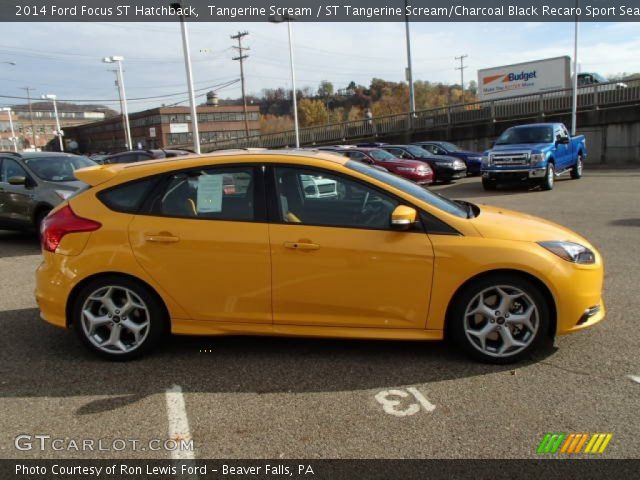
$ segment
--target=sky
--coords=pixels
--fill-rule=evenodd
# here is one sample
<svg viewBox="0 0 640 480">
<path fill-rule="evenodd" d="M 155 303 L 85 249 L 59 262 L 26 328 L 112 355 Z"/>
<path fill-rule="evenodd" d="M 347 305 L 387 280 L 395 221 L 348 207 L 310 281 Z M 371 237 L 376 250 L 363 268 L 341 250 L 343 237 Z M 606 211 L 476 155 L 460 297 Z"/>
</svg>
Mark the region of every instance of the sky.
<svg viewBox="0 0 640 480">
<path fill-rule="evenodd" d="M 118 109 L 114 67 L 101 62 L 102 56 L 124 55 L 125 83 L 130 112 L 178 102 L 187 106 L 187 88 L 179 23 L 3 23 L 0 41 L 0 62 L 14 62 L 16 66 L 0 63 L 0 96 L 25 97 L 23 87 L 33 87 L 32 96 L 39 98 L 41 94 L 55 94 L 61 100 L 91 100 Z M 465 83 L 476 78 L 479 69 L 563 55 L 573 56 L 573 23 L 420 23 L 411 23 L 411 33 L 414 80 L 460 84 L 460 74 L 454 57 L 466 54 Z M 367 86 L 373 77 L 397 82 L 404 79 L 406 60 L 404 23 L 301 23 L 293 23 L 294 58 L 298 89 L 307 86 L 316 89 L 321 80 L 330 80 L 336 89 L 346 87 L 351 80 Z M 283 24 L 259 23 L 199 23 L 188 25 L 195 86 L 198 95 L 239 78 L 239 64 L 231 58 L 237 53 L 230 47 L 236 43 L 229 37 L 239 31 L 249 31 L 243 43 L 250 48 L 245 65 L 247 94 L 259 94 L 263 88 L 291 87 L 287 25 Z M 638 23 L 582 23 L 580 27 L 579 60 L 581 71 L 593 71 L 606 75 L 640 72 L 640 29 Z M 240 84 L 236 83 L 218 91 L 220 98 L 236 98 L 240 96 Z M 0 97 L 0 105 L 21 104 L 23 100 Z"/>
</svg>

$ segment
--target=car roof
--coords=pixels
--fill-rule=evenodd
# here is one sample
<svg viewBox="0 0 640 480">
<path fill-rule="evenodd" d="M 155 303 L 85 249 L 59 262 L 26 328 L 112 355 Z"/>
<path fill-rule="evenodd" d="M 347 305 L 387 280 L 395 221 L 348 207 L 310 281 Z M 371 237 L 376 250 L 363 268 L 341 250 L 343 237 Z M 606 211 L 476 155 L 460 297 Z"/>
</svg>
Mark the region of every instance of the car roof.
<svg viewBox="0 0 640 480">
<path fill-rule="evenodd" d="M 62 152 L 52 152 L 42 151 L 40 152 L 24 152 L 20 153 L 20 156 L 25 159 L 30 159 L 50 157 L 73 157 L 78 156 L 72 153 Z"/>
<path fill-rule="evenodd" d="M 538 127 L 554 127 L 562 124 L 555 122 L 546 122 L 544 123 L 538 123 L 532 124 L 518 125 L 510 128 L 517 129 L 525 128 Z"/>
<path fill-rule="evenodd" d="M 293 164 L 298 159 L 307 159 L 319 166 L 323 164 L 345 165 L 350 159 L 331 152 L 324 151 L 295 149 L 291 150 L 224 150 L 201 155 L 194 154 L 185 156 L 153 159 L 133 163 L 111 164 L 100 165 L 76 170 L 76 176 L 90 185 L 97 185 L 115 177 L 122 178 L 124 182 L 129 179 L 140 178 L 150 175 L 166 173 L 178 169 L 184 169 L 199 168 L 206 165 L 225 164 L 233 163 L 235 159 L 240 163 L 278 163 L 283 161 L 283 157 L 290 157 Z M 285 164 L 289 160 L 284 160 Z"/>
</svg>

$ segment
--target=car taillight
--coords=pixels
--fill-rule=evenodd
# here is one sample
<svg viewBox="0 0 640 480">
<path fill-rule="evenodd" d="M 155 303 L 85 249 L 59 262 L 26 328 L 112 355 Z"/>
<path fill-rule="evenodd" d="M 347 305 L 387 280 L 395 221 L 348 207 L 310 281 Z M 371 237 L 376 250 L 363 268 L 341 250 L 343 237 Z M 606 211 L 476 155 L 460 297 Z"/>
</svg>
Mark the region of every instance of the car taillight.
<svg viewBox="0 0 640 480">
<path fill-rule="evenodd" d="M 102 225 L 98 222 L 80 217 L 75 214 L 69 205 L 66 206 L 46 217 L 43 221 L 41 227 L 41 242 L 43 250 L 55 253 L 55 252 L 65 234 L 81 232 L 90 232 L 99 229 Z"/>
</svg>

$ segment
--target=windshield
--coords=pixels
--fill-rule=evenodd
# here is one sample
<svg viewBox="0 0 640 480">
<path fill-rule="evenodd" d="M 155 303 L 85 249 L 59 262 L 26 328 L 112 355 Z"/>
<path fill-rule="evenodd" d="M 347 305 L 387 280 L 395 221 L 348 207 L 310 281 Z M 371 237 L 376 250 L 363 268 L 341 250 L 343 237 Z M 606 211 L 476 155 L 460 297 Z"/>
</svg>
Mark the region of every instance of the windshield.
<svg viewBox="0 0 640 480">
<path fill-rule="evenodd" d="M 390 160 L 394 160 L 395 158 L 393 155 L 386 151 L 381 149 L 377 149 L 369 152 L 369 155 L 376 160 L 381 161 Z"/>
<path fill-rule="evenodd" d="M 449 199 L 426 189 L 417 184 L 400 177 L 378 169 L 376 169 L 361 163 L 352 161 L 347 161 L 345 166 L 351 169 L 386 183 L 420 200 L 441 210 L 465 219 L 469 216 L 465 208 Z"/>
<path fill-rule="evenodd" d="M 553 129 L 549 126 L 534 126 L 536 127 L 516 128 L 511 128 L 506 130 L 498 139 L 495 144 L 500 145 L 527 144 L 544 143 L 549 143 L 553 142 Z"/>
<path fill-rule="evenodd" d="M 76 181 L 74 173 L 77 169 L 98 165 L 88 158 L 83 156 L 67 155 L 69 156 L 36 157 L 38 158 L 25 159 L 25 162 L 28 166 L 37 176 L 46 181 L 61 182 Z"/>
<path fill-rule="evenodd" d="M 406 150 L 410 152 L 413 156 L 420 158 L 426 158 L 430 157 L 429 153 L 421 147 L 410 145 L 406 147 Z"/>
</svg>

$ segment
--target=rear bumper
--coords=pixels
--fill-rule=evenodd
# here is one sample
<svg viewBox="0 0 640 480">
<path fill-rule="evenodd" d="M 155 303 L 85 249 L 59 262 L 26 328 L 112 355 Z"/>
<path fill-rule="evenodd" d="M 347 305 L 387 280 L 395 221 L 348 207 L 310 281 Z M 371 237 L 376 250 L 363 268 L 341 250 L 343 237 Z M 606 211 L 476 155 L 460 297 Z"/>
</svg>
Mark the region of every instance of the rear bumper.
<svg viewBox="0 0 640 480">
<path fill-rule="evenodd" d="M 66 270 L 61 267 L 60 262 L 66 258 L 62 255 L 58 255 L 43 251 L 43 255 L 52 257 L 41 263 L 36 272 L 36 281 L 35 298 L 40 311 L 41 318 L 51 324 L 63 328 L 67 328 L 66 313 L 66 301 L 72 288 L 72 284 L 69 279 L 62 273 Z"/>
</svg>

